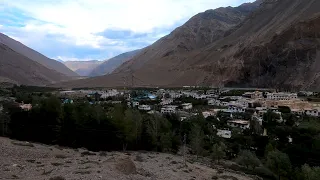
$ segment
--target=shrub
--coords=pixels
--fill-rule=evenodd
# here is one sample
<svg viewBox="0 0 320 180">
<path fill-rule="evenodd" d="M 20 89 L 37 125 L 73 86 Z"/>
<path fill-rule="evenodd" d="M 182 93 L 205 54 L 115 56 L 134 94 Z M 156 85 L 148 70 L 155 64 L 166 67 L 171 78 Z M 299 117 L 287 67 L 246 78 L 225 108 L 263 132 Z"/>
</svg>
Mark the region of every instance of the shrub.
<svg viewBox="0 0 320 180">
<path fill-rule="evenodd" d="M 67 180 L 63 177 L 61 176 L 55 176 L 57 177 L 53 177 L 48 180 Z"/>
</svg>

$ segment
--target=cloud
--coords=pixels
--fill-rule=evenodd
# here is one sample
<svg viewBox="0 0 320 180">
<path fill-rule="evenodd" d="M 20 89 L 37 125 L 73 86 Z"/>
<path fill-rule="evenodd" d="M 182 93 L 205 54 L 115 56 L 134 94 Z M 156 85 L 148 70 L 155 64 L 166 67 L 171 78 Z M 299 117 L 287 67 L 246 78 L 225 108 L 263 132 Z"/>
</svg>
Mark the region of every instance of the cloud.
<svg viewBox="0 0 320 180">
<path fill-rule="evenodd" d="M 55 58 L 59 57 L 85 59 L 97 59 L 101 60 L 126 51 L 144 47 L 152 43 L 163 36 L 169 33 L 176 27 L 181 25 L 188 19 L 199 12 L 223 6 L 236 6 L 244 2 L 249 2 L 249 0 L 142 0 L 48 0 L 2 0 L 0 3 L 0 31 L 12 37 L 50 57 Z"/>
</svg>

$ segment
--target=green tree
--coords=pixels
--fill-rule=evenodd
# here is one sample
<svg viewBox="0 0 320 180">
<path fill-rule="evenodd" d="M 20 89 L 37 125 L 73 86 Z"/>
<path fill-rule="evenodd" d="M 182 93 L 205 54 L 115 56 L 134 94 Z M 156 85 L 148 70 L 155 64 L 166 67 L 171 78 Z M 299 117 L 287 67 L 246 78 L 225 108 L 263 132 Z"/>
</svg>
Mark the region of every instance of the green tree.
<svg viewBox="0 0 320 180">
<path fill-rule="evenodd" d="M 213 161 L 217 161 L 219 163 L 221 159 L 222 159 L 226 156 L 226 152 L 225 151 L 226 147 L 224 143 L 220 142 L 221 143 L 217 143 L 213 145 L 212 150 L 211 157 Z"/>
<path fill-rule="evenodd" d="M 127 145 L 131 143 L 136 137 L 136 130 L 134 126 L 133 115 L 134 117 L 133 112 L 131 109 L 127 109 L 125 112 L 125 114 L 123 120 L 118 123 L 119 127 L 122 132 L 121 133 L 121 138 L 123 142 L 123 148 L 124 152 L 127 148 Z"/>
<path fill-rule="evenodd" d="M 250 151 L 246 150 L 243 151 L 241 151 L 237 159 L 236 160 L 237 163 L 244 166 L 248 169 L 250 167 L 251 167 L 253 171 L 256 167 L 260 166 L 261 162 L 260 161 L 256 156 L 255 154 Z"/>
<path fill-rule="evenodd" d="M 290 160 L 287 154 L 281 152 L 277 150 L 269 153 L 268 152 L 267 160 L 266 165 L 267 163 L 267 167 L 277 175 L 279 180 L 281 180 L 282 177 L 288 177 L 288 176 L 291 171 L 291 165 Z"/>
<path fill-rule="evenodd" d="M 197 158 L 198 158 L 199 154 L 200 156 L 203 151 L 204 139 L 204 133 L 200 126 L 196 124 L 193 126 L 190 136 L 191 134 L 191 140 L 190 144 L 192 148 L 192 149 L 195 153 Z"/>
<path fill-rule="evenodd" d="M 320 167 L 310 167 L 310 166 L 306 164 L 304 165 L 303 165 L 301 169 L 302 171 L 302 175 L 304 179 L 305 180 L 318 180 L 320 177 Z"/>
<path fill-rule="evenodd" d="M 159 148 L 163 148 L 165 146 L 162 146 L 161 141 L 162 140 L 168 140 L 169 134 L 165 134 L 168 133 L 171 131 L 171 123 L 165 118 L 159 115 L 152 115 L 147 121 L 146 127 L 147 133 L 149 136 L 151 140 L 151 143 L 155 146 L 155 150 L 158 151 Z M 165 144 L 168 145 L 168 143 Z"/>
</svg>

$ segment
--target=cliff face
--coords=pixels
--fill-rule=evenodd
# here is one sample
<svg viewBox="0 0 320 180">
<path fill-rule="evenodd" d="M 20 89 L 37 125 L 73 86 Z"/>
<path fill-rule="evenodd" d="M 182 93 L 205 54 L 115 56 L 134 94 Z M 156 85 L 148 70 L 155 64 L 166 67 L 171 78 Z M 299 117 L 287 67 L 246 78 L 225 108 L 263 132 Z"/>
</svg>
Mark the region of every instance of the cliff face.
<svg viewBox="0 0 320 180">
<path fill-rule="evenodd" d="M 133 84 L 137 86 L 179 86 L 188 85 L 211 86 L 268 87 L 273 87 L 287 89 L 320 89 L 319 81 L 320 63 L 319 49 L 320 1 L 316 0 L 265 0 L 242 5 L 235 8 L 230 7 L 207 11 L 199 14 L 190 19 L 187 23 L 173 31 L 172 33 L 146 48 L 131 60 L 116 69 L 114 74 L 95 79 L 86 80 L 89 84 L 93 85 L 103 81 L 103 86 L 113 86 L 121 84 L 121 79 L 130 79 L 132 73 L 136 79 Z M 72 85 L 80 84 L 76 82 Z"/>
</svg>

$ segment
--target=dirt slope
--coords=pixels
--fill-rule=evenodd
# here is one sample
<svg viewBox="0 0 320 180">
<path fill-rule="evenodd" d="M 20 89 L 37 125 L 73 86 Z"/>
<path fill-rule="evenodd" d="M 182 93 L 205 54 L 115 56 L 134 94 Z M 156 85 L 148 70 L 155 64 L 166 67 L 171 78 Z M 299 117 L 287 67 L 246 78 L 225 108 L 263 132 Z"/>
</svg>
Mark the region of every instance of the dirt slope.
<svg viewBox="0 0 320 180">
<path fill-rule="evenodd" d="M 42 65 L 14 51 L 10 48 L 0 43 L 0 81 L 3 81 L 15 83 L 29 85 L 36 85 L 40 86 L 57 82 L 66 79 L 66 76 L 53 70 L 49 69 Z"/>
<path fill-rule="evenodd" d="M 39 180 L 48 179 L 59 176 L 63 177 L 67 180 L 77 180 L 82 179 L 99 180 L 103 179 L 114 180 L 142 180 L 146 179 L 171 180 L 186 180 L 184 179 L 204 180 L 211 179 L 215 174 L 219 180 L 235 179 L 242 180 L 253 180 L 250 177 L 225 171 L 221 174 L 217 174 L 217 170 L 195 163 L 193 164 L 187 163 L 187 167 L 183 167 L 183 161 L 182 157 L 167 154 L 147 152 L 143 153 L 135 152 L 126 153 L 116 152 L 93 153 L 82 149 L 71 149 L 34 144 L 16 141 L 0 137 L 0 179 L 12 179 Z"/>
<path fill-rule="evenodd" d="M 62 63 L 52 59 L 50 59 L 36 51 L 9 37 L 1 33 L 0 34 L 0 43 L 1 43 L 7 46 L 18 53 L 34 61 L 39 63 L 48 68 L 56 71 L 66 75 L 67 76 L 71 77 L 75 77 L 80 76 L 68 68 Z"/>
</svg>

